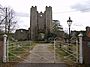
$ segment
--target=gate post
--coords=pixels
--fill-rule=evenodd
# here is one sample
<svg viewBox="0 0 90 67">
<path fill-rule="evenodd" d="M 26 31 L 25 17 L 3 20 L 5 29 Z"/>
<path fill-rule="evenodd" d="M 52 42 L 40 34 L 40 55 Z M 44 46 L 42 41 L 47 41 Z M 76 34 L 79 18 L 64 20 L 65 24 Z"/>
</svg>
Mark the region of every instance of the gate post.
<svg viewBox="0 0 90 67">
<path fill-rule="evenodd" d="M 56 42 L 56 37 L 54 40 L 54 64 L 56 60 L 56 50 L 55 52 L 56 48 L 55 46 Z"/>
<path fill-rule="evenodd" d="M 4 39 L 3 50 L 3 62 L 6 62 L 7 57 L 6 56 L 6 51 L 7 39 L 7 35 L 5 34 L 3 35 Z"/>
<path fill-rule="evenodd" d="M 79 42 L 80 44 L 79 49 L 80 47 L 79 54 L 80 52 L 79 57 L 79 61 L 82 65 L 83 61 L 83 56 L 82 45 L 82 40 L 83 34 L 81 33 L 77 36 L 79 36 Z"/>
<path fill-rule="evenodd" d="M 79 56 L 78 50 L 79 52 L 78 45 L 78 40 L 76 40 L 76 54 L 77 58 L 76 56 L 76 62 L 78 63 L 79 58 L 78 54 Z"/>
</svg>

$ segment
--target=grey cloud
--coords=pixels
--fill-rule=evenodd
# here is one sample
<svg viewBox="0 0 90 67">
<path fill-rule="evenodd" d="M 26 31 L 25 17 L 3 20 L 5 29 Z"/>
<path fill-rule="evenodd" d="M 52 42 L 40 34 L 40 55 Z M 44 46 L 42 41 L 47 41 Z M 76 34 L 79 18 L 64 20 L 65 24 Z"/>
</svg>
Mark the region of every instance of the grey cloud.
<svg viewBox="0 0 90 67">
<path fill-rule="evenodd" d="M 29 14 L 27 13 L 15 12 L 15 15 L 21 17 L 29 17 Z"/>
<path fill-rule="evenodd" d="M 82 2 L 75 5 L 71 6 L 71 8 L 77 10 L 77 11 L 86 12 L 90 12 L 90 1 L 86 1 L 88 2 Z"/>
</svg>

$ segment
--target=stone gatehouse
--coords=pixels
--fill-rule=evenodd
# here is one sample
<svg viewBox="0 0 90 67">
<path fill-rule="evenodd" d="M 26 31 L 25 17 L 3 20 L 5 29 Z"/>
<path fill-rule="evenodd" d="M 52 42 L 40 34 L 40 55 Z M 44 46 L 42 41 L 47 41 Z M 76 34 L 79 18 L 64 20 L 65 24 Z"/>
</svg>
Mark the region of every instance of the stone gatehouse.
<svg viewBox="0 0 90 67">
<path fill-rule="evenodd" d="M 32 5 L 30 12 L 30 39 L 33 40 L 37 40 L 41 37 L 44 38 L 44 35 L 50 32 L 51 32 L 52 18 L 52 7 L 51 6 L 47 7 L 46 5 L 46 8 L 43 14 L 41 11 L 40 14 L 37 10 L 37 6 L 33 7 Z"/>
</svg>

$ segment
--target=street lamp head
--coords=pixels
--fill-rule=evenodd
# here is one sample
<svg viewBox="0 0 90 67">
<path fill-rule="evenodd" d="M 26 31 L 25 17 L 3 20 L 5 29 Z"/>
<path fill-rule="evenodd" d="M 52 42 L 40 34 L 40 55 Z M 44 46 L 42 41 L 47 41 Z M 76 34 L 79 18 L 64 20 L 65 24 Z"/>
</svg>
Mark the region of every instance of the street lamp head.
<svg viewBox="0 0 90 67">
<path fill-rule="evenodd" d="M 69 20 L 67 20 L 67 23 L 70 27 L 72 23 L 72 21 L 70 17 L 69 16 Z"/>
<path fill-rule="evenodd" d="M 67 22 L 72 22 L 71 18 L 70 16 L 68 21 L 67 19 Z"/>
</svg>

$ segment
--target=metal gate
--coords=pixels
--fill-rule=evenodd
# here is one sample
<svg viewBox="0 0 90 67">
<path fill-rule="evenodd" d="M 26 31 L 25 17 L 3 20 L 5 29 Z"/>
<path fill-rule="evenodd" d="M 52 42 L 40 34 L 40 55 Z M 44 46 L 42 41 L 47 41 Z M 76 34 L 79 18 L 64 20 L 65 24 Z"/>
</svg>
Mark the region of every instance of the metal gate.
<svg viewBox="0 0 90 67">
<path fill-rule="evenodd" d="M 29 61 L 25 59 L 25 55 L 26 57 L 29 53 L 30 55 L 30 50 L 33 48 L 34 44 L 32 46 L 32 42 L 30 41 L 18 41 L 12 40 L 14 41 L 11 40 L 6 41 L 8 42 L 7 45 L 8 43 L 7 48 L 7 61 L 10 62 L 16 62 L 27 61 Z"/>
<path fill-rule="evenodd" d="M 54 40 L 55 49 L 56 55 L 60 58 L 65 62 L 68 63 L 78 63 L 79 59 L 79 44 L 77 39 L 73 39 L 75 40 L 71 39 L 71 43 L 70 43 L 63 41 L 61 40 L 63 39 L 57 38 Z"/>
<path fill-rule="evenodd" d="M 64 63 L 60 61 L 62 60 L 59 60 L 56 56 L 56 52 L 55 47 L 57 46 L 54 46 L 54 43 L 36 43 L 38 44 L 31 42 L 33 41 L 12 41 L 8 40 L 7 51 L 7 61 L 9 62 L 13 62 L 28 63 Z"/>
<path fill-rule="evenodd" d="M 49 51 L 47 51 L 50 45 L 51 46 L 54 44 L 39 44 L 41 43 L 37 44 L 31 41 L 17 41 L 13 40 L 12 42 L 12 40 L 8 40 L 7 43 L 7 62 L 13 62 L 28 63 L 54 63 L 54 53 Z M 48 55 L 51 53 L 51 56 Z M 36 44 L 36 48 L 35 46 Z M 45 48 L 45 52 L 44 50 Z"/>
<path fill-rule="evenodd" d="M 29 63 L 63 63 L 68 62 L 77 63 L 78 61 L 79 54 L 78 51 L 79 53 L 79 48 L 77 40 L 74 44 L 73 42 L 69 44 L 64 42 L 64 41 L 61 40 L 63 39 L 57 38 L 56 37 L 52 43 L 40 43 L 36 44 L 31 41 L 22 41 L 8 40 L 7 43 L 8 41 L 7 50 L 7 61 L 10 62 L 14 62 Z"/>
</svg>

